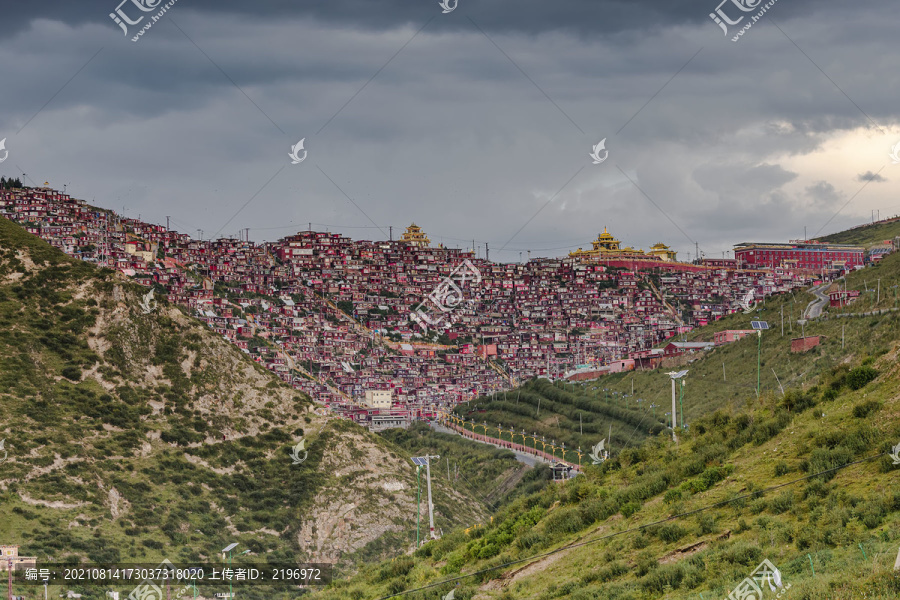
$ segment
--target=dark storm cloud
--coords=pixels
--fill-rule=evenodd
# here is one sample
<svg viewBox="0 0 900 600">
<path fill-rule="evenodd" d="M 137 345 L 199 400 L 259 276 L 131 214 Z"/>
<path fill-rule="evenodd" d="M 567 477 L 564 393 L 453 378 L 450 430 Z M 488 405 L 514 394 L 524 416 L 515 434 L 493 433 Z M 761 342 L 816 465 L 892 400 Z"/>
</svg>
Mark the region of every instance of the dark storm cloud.
<svg viewBox="0 0 900 600">
<path fill-rule="evenodd" d="M 470 27 L 466 14 L 488 31 L 536 34 L 549 31 L 566 31 L 578 35 L 615 34 L 627 31 L 651 31 L 662 26 L 670 27 L 708 22 L 715 28 L 708 16 L 719 4 L 719 0 L 696 0 L 676 2 L 669 0 L 567 0 L 555 2 L 532 0 L 459 0 L 457 19 L 436 19 L 434 27 L 450 30 Z M 334 26 L 373 30 L 394 28 L 407 23 L 421 23 L 440 14 L 437 0 L 301 0 L 180 0 L 176 5 L 179 13 L 192 11 L 202 15 L 235 15 L 248 22 L 262 22 L 288 18 L 312 18 Z M 24 0 L 3 8 L 4 27 L 0 31 L 0 36 L 8 36 L 27 27 L 31 20 L 43 18 L 63 21 L 75 26 L 98 22 L 114 26 L 108 16 L 119 4 L 120 0 L 45 0 L 38 3 Z M 839 0 L 782 0 L 777 6 L 777 18 L 789 19 L 797 16 L 834 10 L 852 10 Z M 880 5 L 876 0 L 863 0 L 853 3 L 852 11 L 863 11 Z M 735 11 L 728 3 L 723 10 Z"/>
<path fill-rule="evenodd" d="M 180 231 L 215 233 L 246 204 L 222 234 L 250 226 L 253 239 L 275 239 L 314 222 L 363 239 L 382 238 L 362 210 L 385 230 L 418 222 L 436 243 L 469 247 L 490 242 L 492 259 L 517 260 L 519 252 L 555 255 L 588 243 L 606 225 L 627 244 L 646 248 L 659 240 L 693 253 L 695 241 L 711 255 L 744 240 L 797 238 L 805 225 L 819 227 L 858 190 L 857 173 L 876 172 L 886 160 L 887 146 L 843 175 L 834 168 L 850 158 L 808 163 L 844 133 L 867 127 L 874 134 L 898 122 L 899 80 L 884 76 L 899 69 L 892 21 L 883 17 L 888 3 L 782 0 L 735 45 L 707 17 L 719 2 L 525 2 L 461 0 L 455 12 L 442 16 L 436 0 L 407 1 L 253 2 L 181 0 L 137 43 L 130 42 L 107 16 L 119 2 L 52 2 L 4 7 L 0 75 L 6 83 L 0 102 L 0 138 L 7 136 L 11 157 L 0 169 L 7 176 L 20 169 L 90 201 L 159 223 L 169 214 Z M 886 185 L 866 188 L 828 227 L 849 224 Z M 311 157 L 301 165 L 288 165 L 287 151 L 303 136 Z M 605 136 L 611 160 L 593 166 L 586 153 Z"/>
</svg>

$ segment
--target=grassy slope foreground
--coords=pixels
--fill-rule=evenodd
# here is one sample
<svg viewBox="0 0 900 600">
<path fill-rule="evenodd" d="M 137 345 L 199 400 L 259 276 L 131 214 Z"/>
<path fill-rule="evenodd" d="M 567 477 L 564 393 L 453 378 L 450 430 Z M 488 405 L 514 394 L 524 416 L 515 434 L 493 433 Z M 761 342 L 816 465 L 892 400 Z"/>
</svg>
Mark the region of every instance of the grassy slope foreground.
<svg viewBox="0 0 900 600">
<path fill-rule="evenodd" d="M 822 242 L 856 244 L 863 245 L 867 247 L 874 245 L 879 245 L 885 241 L 900 235 L 900 221 L 886 222 L 866 225 L 847 230 L 818 238 Z"/>
<path fill-rule="evenodd" d="M 415 516 L 415 473 L 403 449 L 348 422 L 318 416 L 310 402 L 250 360 L 235 347 L 161 298 L 157 309 L 146 315 L 139 306 L 144 290 L 113 273 L 73 260 L 6 220 L 0 218 L 0 436 L 9 455 L 0 472 L 0 543 L 18 544 L 23 555 L 56 560 L 72 555 L 93 561 L 196 560 L 212 556 L 229 542 L 239 541 L 252 555 L 287 560 L 351 561 L 391 555 L 412 544 L 410 518 Z M 466 525 L 484 520 L 485 510 L 468 492 L 436 481 L 437 517 L 450 525 Z M 305 437 L 310 456 L 300 465 L 291 464 L 290 448 Z"/>
<path fill-rule="evenodd" d="M 684 402 L 690 428 L 675 446 L 666 432 L 614 448 L 614 458 L 599 467 L 588 467 L 585 476 L 515 500 L 498 510 L 486 527 L 455 531 L 409 556 L 370 568 L 317 594 L 321 598 L 380 598 L 467 574 L 487 572 L 400 596 L 407 599 L 438 598 L 456 586 L 455 598 L 551 600 L 557 598 L 686 599 L 724 597 L 766 557 L 779 567 L 794 599 L 892 599 L 900 596 L 900 577 L 890 572 L 900 544 L 900 470 L 884 453 L 900 442 L 900 318 L 897 313 L 836 319 L 833 314 L 894 307 L 893 285 L 900 284 L 900 255 L 892 255 L 879 266 L 849 275 L 847 286 L 865 292 L 859 302 L 846 309 L 830 309 L 825 317 L 806 324 L 806 334 L 824 335 L 822 345 L 805 354 L 790 354 L 791 327 L 797 336 L 798 324 L 786 321 L 793 303 L 794 321 L 812 296 L 801 292 L 768 299 L 753 317 L 766 319 L 776 326 L 763 336 L 761 346 L 762 394 L 755 396 L 757 339 L 745 339 L 693 360 Z M 564 406 L 549 408 L 571 434 L 574 429 L 567 414 L 579 399 L 607 402 L 602 387 L 629 392 L 634 377 L 635 395 L 664 406 L 669 394 L 668 378 L 659 371 L 616 375 L 597 382 L 564 390 L 531 390 Z M 693 333 L 693 339 L 709 339 L 716 330 L 747 327 L 750 315 L 737 314 Z M 882 294 L 866 292 L 881 277 Z M 785 310 L 785 337 L 780 336 L 780 314 Z"/>
</svg>

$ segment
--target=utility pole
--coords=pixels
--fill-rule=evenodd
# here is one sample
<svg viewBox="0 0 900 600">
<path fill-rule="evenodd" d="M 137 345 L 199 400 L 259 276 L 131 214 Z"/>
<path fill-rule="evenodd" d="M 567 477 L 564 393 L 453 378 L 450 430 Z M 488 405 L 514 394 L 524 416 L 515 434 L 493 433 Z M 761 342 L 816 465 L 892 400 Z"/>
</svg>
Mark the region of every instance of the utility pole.
<svg viewBox="0 0 900 600">
<path fill-rule="evenodd" d="M 392 226 L 389 226 L 389 241 L 393 241 L 392 234 Z"/>
<path fill-rule="evenodd" d="M 783 310 L 784 306 L 782 302 L 781 309 L 781 336 L 784 337 L 784 325 Z"/>
<path fill-rule="evenodd" d="M 485 242 L 485 248 L 486 248 L 485 252 L 486 252 L 485 256 L 485 260 L 488 261 L 489 261 L 489 247 L 488 242 Z"/>
<path fill-rule="evenodd" d="M 170 216 L 167 215 L 166 218 L 167 223 L 166 227 L 167 231 L 170 229 Z"/>
</svg>

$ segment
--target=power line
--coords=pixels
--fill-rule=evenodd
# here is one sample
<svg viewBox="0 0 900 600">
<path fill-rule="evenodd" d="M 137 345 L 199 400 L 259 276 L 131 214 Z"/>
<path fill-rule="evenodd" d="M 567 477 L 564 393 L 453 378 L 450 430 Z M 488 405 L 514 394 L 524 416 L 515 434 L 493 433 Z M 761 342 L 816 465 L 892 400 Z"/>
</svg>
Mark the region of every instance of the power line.
<svg viewBox="0 0 900 600">
<path fill-rule="evenodd" d="M 747 494 L 712 504 L 689 511 L 670 516 L 664 519 L 602 536 L 593 540 L 566 545 L 551 551 L 511 561 L 468 574 L 455 577 L 417 588 L 407 590 L 380 598 L 379 600 L 385 600 L 399 596 L 440 586 L 449 583 L 473 577 L 513 565 L 547 557 L 563 551 L 593 544 L 628 533 L 633 533 L 671 521 L 703 512 L 710 509 L 753 497 L 758 497 L 767 493 L 793 484 L 859 464 L 890 454 L 887 451 L 876 455 L 848 463 L 844 465 L 825 470 Z"/>
</svg>

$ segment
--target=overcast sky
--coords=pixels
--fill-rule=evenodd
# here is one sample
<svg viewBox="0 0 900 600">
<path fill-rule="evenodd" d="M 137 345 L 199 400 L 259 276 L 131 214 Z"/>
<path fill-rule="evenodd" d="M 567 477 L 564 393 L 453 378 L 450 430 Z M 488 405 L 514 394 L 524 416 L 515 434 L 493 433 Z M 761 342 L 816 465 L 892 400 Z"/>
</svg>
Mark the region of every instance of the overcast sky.
<svg viewBox="0 0 900 600">
<path fill-rule="evenodd" d="M 453 247 L 489 244 L 492 260 L 515 261 L 522 255 L 557 256 L 589 243 L 604 228 L 637 249 L 663 240 L 686 260 L 697 244 L 709 256 L 720 256 L 738 242 L 787 240 L 827 233 L 900 212 L 900 167 L 888 155 L 900 139 L 900 52 L 896 49 L 898 3 L 885 0 L 778 0 L 735 42 L 730 40 L 762 7 L 760 0 L 728 0 L 720 9 L 730 20 L 744 19 L 725 33 L 710 17 L 719 0 L 555 0 L 462 0 L 446 15 L 437 0 L 179 0 L 134 43 L 131 38 L 164 6 L 159 0 L 126 0 L 120 11 L 132 21 L 145 17 L 125 33 L 110 17 L 120 0 L 5 1 L 0 12 L 0 136 L 9 152 L 0 173 L 59 188 L 87 201 L 157 223 L 194 235 L 233 235 L 247 227 L 253 240 L 275 240 L 308 226 L 361 239 L 385 239 L 415 221 L 437 242 Z M 290 150 L 302 138 L 307 156 L 300 164 L 291 164 Z M 595 165 L 588 153 L 605 137 L 605 161 Z"/>
</svg>

